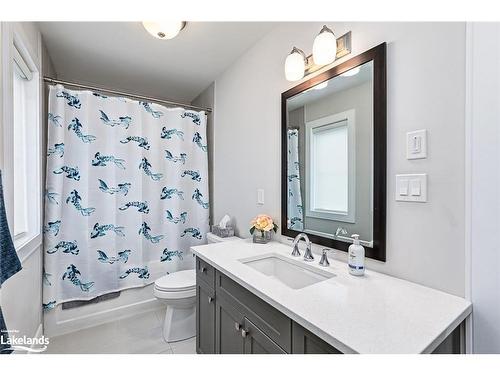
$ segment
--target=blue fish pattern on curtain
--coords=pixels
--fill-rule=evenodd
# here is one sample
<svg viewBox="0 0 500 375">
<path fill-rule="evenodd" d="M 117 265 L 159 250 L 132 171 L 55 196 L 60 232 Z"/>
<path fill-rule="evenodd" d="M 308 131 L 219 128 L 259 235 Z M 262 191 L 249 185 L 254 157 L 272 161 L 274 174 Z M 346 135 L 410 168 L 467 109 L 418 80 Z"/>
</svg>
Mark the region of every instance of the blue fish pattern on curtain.
<svg viewBox="0 0 500 375">
<path fill-rule="evenodd" d="M 300 183 L 299 158 L 298 142 L 299 130 L 295 129 L 288 129 L 288 152 L 287 169 L 288 191 L 288 204 L 287 208 L 288 216 L 288 228 L 291 229 L 301 231 L 304 229 L 303 216 L 303 207 Z"/>
<path fill-rule="evenodd" d="M 191 246 L 205 243 L 208 229 L 208 167 L 205 113 L 104 95 L 88 91 L 73 90 L 58 85 L 50 87 L 48 119 L 47 174 L 45 198 L 43 297 L 43 311 L 49 311 L 64 302 L 75 300 L 88 300 L 107 293 L 148 285 L 167 273 L 195 267 L 193 257 L 188 255 Z"/>
</svg>

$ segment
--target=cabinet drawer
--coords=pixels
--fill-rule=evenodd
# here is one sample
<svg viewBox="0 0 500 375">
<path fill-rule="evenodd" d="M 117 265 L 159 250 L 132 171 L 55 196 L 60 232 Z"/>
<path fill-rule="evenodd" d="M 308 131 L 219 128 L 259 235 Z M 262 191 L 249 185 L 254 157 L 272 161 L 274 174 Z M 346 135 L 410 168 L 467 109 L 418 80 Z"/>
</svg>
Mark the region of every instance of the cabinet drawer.
<svg viewBox="0 0 500 375">
<path fill-rule="evenodd" d="M 198 257 L 196 259 L 196 271 L 197 279 L 201 280 L 213 288 L 215 287 L 215 268 L 210 265 L 209 264 Z"/>
<path fill-rule="evenodd" d="M 291 352 L 291 327 L 292 323 L 291 319 L 231 279 L 220 272 L 216 270 L 216 292 L 217 296 L 221 295 L 246 317 L 263 333 L 287 352 Z"/>
</svg>

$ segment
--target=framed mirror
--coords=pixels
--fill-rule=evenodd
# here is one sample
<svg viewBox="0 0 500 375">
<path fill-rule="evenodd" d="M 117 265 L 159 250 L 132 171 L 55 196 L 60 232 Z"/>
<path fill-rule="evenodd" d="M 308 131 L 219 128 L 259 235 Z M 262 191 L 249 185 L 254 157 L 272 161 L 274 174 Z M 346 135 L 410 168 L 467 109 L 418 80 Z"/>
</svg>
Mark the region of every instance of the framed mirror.
<svg viewBox="0 0 500 375">
<path fill-rule="evenodd" d="M 383 43 L 324 72 L 282 93 L 282 178 L 281 201 L 282 219 L 281 234 L 294 238 L 299 232 L 306 232 L 313 243 L 345 251 L 352 242 L 351 234 L 358 234 L 368 257 L 385 262 L 386 229 L 386 44 Z"/>
</svg>

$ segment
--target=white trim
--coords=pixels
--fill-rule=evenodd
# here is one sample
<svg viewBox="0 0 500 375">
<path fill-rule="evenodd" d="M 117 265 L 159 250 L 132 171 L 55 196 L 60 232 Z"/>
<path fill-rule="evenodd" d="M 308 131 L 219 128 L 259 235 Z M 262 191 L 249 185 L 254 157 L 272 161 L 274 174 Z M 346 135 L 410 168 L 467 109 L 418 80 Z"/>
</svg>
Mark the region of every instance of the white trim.
<svg viewBox="0 0 500 375">
<path fill-rule="evenodd" d="M 36 201 L 35 208 L 36 212 L 28 212 L 29 232 L 16 236 L 14 243 L 20 256 L 25 259 L 41 244 L 42 224 L 43 193 L 42 170 L 43 161 L 42 144 L 42 103 L 41 64 L 39 60 L 39 52 L 32 49 L 23 29 L 17 24 L 7 23 L 1 23 L 2 31 L 2 76 L 3 98 L 2 102 L 3 112 L 1 135 L 3 135 L 3 163 L 2 168 L 7 218 L 10 223 L 14 223 L 14 147 L 14 129 L 12 125 L 14 119 L 13 102 L 13 76 L 16 52 L 24 63 L 26 69 L 30 70 L 32 77 L 28 84 L 34 89 L 36 88 L 36 104 L 39 110 L 33 113 L 33 127 L 31 134 L 34 138 L 34 146 L 29 149 L 31 155 L 36 161 L 36 168 L 26 177 L 30 181 L 39 181 L 40 183 L 30 185 L 30 198 Z M 40 51 L 41 40 L 39 34 L 37 47 Z M 9 229 L 13 232 L 13 226 Z"/>
<path fill-rule="evenodd" d="M 349 237 L 343 236 L 337 236 L 333 234 L 327 233 L 306 228 L 304 231 L 307 234 L 314 234 L 323 237 L 334 239 L 348 243 L 353 243 L 354 239 Z M 374 248 L 373 247 L 373 241 L 368 241 L 360 239 L 360 244 L 366 247 Z"/>
<path fill-rule="evenodd" d="M 305 159 L 306 169 L 306 195 L 304 204 L 305 208 L 304 212 L 306 217 L 312 217 L 351 223 L 355 223 L 356 205 L 356 164 L 355 117 L 355 110 L 351 109 L 346 111 L 324 117 L 311 121 L 305 122 L 306 132 Z M 348 141 L 348 208 L 347 212 L 332 211 L 330 210 L 311 209 L 311 202 L 313 191 L 310 187 L 312 178 L 311 174 L 313 161 L 311 155 L 311 149 L 312 135 L 315 130 L 319 128 L 328 129 L 338 127 L 338 123 L 347 121 Z"/>
<path fill-rule="evenodd" d="M 40 323 L 33 337 L 31 338 L 38 339 L 43 335 L 43 325 Z M 18 350 L 14 350 L 13 353 L 14 354 L 40 354 L 35 351 Z M 38 349 L 39 347 L 39 345 L 35 343 L 32 343 L 29 348 L 32 349 Z"/>
<path fill-rule="evenodd" d="M 147 299 L 126 304 L 122 304 L 116 307 L 83 315 L 76 316 L 63 320 L 58 320 L 57 316 L 62 312 L 60 304 L 57 308 L 48 312 L 44 313 L 44 334 L 50 338 L 78 331 L 114 321 L 146 312 L 160 310 L 165 307 L 157 298 L 153 297 Z M 83 308 L 74 308 L 75 314 Z M 119 301 L 124 296 L 120 296 L 115 300 Z M 103 305 L 106 301 L 98 303 Z"/>
<path fill-rule="evenodd" d="M 22 264 L 34 253 L 39 249 L 41 248 L 43 241 L 43 236 L 41 233 L 36 236 L 24 244 L 23 245 L 17 252 L 19 258 Z"/>
<path fill-rule="evenodd" d="M 465 223 L 464 238 L 465 250 L 464 259 L 465 299 L 472 301 L 472 296 L 472 212 L 471 208 L 472 196 L 472 148 L 473 98 L 472 94 L 473 76 L 473 42 L 474 24 L 467 21 L 466 26 L 465 73 L 465 154 L 465 185 L 464 189 L 465 197 Z M 465 353 L 474 353 L 473 344 L 473 313 L 467 317 L 465 324 Z"/>
<path fill-rule="evenodd" d="M 37 339 L 41 338 L 43 334 L 43 327 L 42 323 L 40 323 L 35 334 L 34 338 Z M 39 345 L 35 344 L 32 344 L 30 347 L 30 349 L 38 349 Z M 27 354 L 33 354 L 36 352 L 27 352 Z"/>
<path fill-rule="evenodd" d="M 14 195 L 13 187 L 10 181 L 13 181 L 13 141 L 13 127 L 6 124 L 12 124 L 13 120 L 13 114 L 12 110 L 13 102 L 12 93 L 13 89 L 12 70 L 12 24 L 7 22 L 0 22 L 1 32 L 1 60 L 2 70 L 0 75 L 2 90 L 1 100 L 2 104 L 1 135 L 2 149 L 1 162 L 3 186 L 4 190 L 4 197 L 7 219 L 10 224 L 14 219 L 13 209 Z"/>
<path fill-rule="evenodd" d="M 25 79 L 30 80 L 34 77 L 31 70 L 26 63 L 23 57 L 16 46 L 14 44 L 13 55 L 13 59 L 18 68 L 24 77 Z"/>
</svg>

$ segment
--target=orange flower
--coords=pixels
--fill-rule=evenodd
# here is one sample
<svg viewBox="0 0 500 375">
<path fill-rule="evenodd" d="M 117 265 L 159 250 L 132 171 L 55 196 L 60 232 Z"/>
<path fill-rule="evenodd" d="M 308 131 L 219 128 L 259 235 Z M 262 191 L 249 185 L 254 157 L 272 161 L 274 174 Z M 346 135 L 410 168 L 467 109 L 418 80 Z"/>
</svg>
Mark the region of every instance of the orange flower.
<svg viewBox="0 0 500 375">
<path fill-rule="evenodd" d="M 262 215 L 259 215 L 251 221 L 252 226 L 257 230 L 262 231 L 270 231 L 274 228 L 274 224 L 273 219 L 269 216 L 264 214 L 260 214 Z"/>
</svg>

